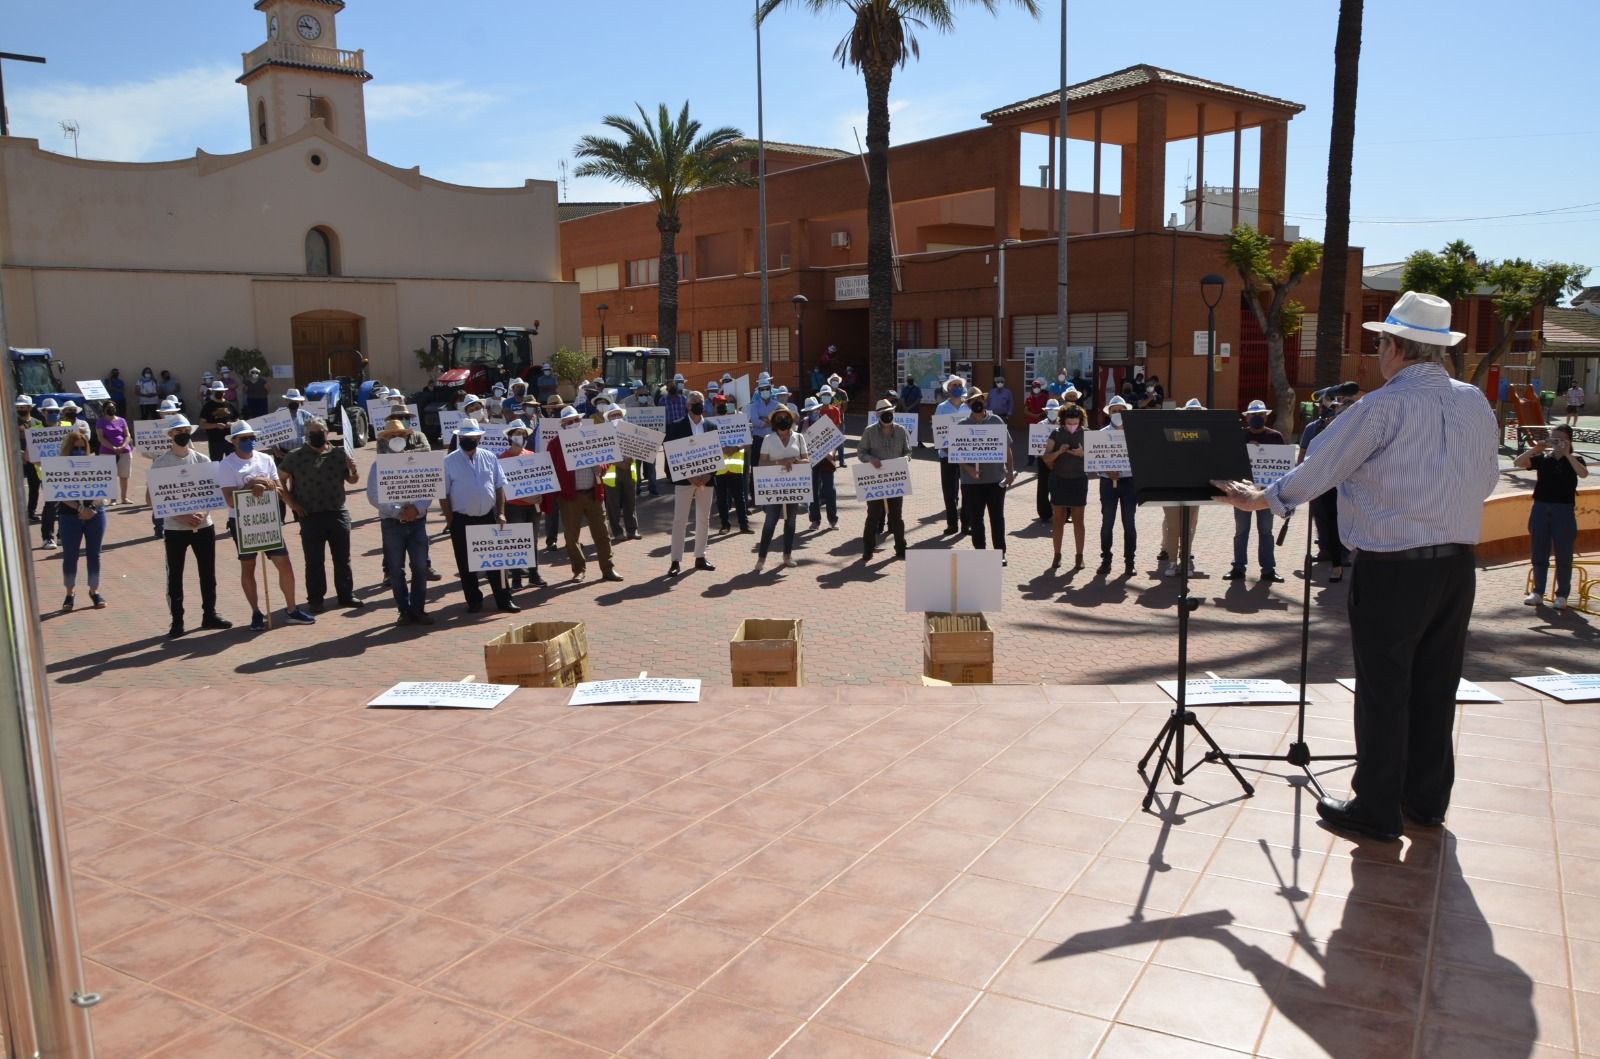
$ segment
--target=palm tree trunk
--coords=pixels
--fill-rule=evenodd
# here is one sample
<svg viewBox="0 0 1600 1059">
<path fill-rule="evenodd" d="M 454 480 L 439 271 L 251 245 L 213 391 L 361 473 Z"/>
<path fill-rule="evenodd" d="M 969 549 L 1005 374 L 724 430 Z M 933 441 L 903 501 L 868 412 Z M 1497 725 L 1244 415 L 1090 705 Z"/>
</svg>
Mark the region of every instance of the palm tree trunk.
<svg viewBox="0 0 1600 1059">
<path fill-rule="evenodd" d="M 1336 38 L 1332 117 L 1327 179 L 1324 248 L 1316 332 L 1316 383 L 1319 388 L 1340 382 L 1344 340 L 1345 294 L 1348 258 L 1352 159 L 1355 128 L 1363 0 L 1340 0 L 1340 11 Z"/>
<path fill-rule="evenodd" d="M 892 328 L 893 264 L 891 202 L 888 183 L 889 118 L 888 99 L 893 68 L 885 63 L 873 63 L 863 68 L 868 100 L 866 147 L 867 151 L 868 187 L 867 203 L 869 307 L 868 360 L 869 396 L 893 387 L 895 379 L 895 359 Z"/>
<path fill-rule="evenodd" d="M 675 239 L 682 226 L 678 215 L 658 212 L 657 225 L 660 241 L 658 276 L 658 344 L 670 351 L 667 371 L 669 380 L 677 370 L 678 312 L 678 272 Z"/>
</svg>

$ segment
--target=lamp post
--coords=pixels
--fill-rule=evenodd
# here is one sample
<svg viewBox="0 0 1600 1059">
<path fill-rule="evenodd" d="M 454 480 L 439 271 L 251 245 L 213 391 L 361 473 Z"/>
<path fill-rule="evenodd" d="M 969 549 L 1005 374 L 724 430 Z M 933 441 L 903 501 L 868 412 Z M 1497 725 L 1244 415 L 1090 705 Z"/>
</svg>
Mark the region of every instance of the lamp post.
<svg viewBox="0 0 1600 1059">
<path fill-rule="evenodd" d="M 609 308 L 608 303 L 599 303 L 596 307 L 599 320 L 599 354 L 603 358 L 606 347 L 606 338 L 604 328 L 605 315 Z"/>
<path fill-rule="evenodd" d="M 1214 384 L 1215 380 L 1215 359 L 1216 329 L 1215 310 L 1221 298 L 1225 285 L 1225 279 L 1216 273 L 1204 275 L 1200 281 L 1201 293 L 1208 310 L 1206 380 L 1206 408 L 1215 408 Z"/>
<path fill-rule="evenodd" d="M 798 373 L 796 390 L 803 397 L 806 393 L 806 382 L 804 360 L 803 311 L 809 300 L 805 295 L 796 293 L 791 299 L 795 312 L 796 325 L 797 367 Z"/>
</svg>

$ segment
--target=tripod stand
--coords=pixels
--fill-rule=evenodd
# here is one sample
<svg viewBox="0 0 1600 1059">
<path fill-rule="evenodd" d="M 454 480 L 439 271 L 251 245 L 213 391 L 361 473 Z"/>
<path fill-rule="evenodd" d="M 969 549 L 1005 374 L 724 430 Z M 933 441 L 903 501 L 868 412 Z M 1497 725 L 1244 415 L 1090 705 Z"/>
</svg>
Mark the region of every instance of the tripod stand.
<svg viewBox="0 0 1600 1059">
<path fill-rule="evenodd" d="M 1190 533 L 1191 509 L 1197 501 L 1178 501 L 1181 508 L 1179 543 L 1180 594 L 1179 599 L 1178 669 L 1175 707 L 1152 743 L 1138 763 L 1138 770 L 1147 787 L 1141 808 L 1148 810 L 1155 797 L 1155 789 L 1163 768 L 1167 769 L 1176 785 L 1182 785 L 1188 775 L 1205 762 L 1222 762 L 1248 795 L 1253 795 L 1253 788 L 1186 704 L 1188 626 L 1190 613 L 1198 607 L 1200 600 L 1189 595 Z M 1193 728 L 1210 748 L 1201 758 L 1185 768 L 1184 755 L 1188 728 Z M 1154 769 L 1147 774 L 1146 769 L 1150 760 L 1160 752 Z"/>
<path fill-rule="evenodd" d="M 1283 755 L 1243 753 L 1228 755 L 1216 749 L 1206 755 L 1207 760 L 1216 759 L 1227 761 L 1230 756 L 1239 760 L 1280 761 L 1302 769 L 1319 797 L 1326 797 L 1326 792 L 1309 766 L 1315 761 L 1354 761 L 1356 755 L 1312 755 L 1305 739 L 1307 699 L 1309 633 L 1309 609 L 1313 567 L 1312 536 L 1314 524 L 1308 513 L 1305 543 L 1300 663 L 1296 737 Z M 1284 543 L 1290 520 L 1286 520 L 1277 540 L 1279 547 Z M 1335 549 L 1342 546 L 1336 540 L 1332 545 Z"/>
</svg>

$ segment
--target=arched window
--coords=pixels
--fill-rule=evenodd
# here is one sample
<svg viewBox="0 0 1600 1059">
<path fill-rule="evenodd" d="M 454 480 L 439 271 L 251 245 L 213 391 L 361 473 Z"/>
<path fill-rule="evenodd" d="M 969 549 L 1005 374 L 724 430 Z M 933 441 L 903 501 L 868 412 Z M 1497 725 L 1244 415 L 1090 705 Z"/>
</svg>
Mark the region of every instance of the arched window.
<svg viewBox="0 0 1600 1059">
<path fill-rule="evenodd" d="M 267 117 L 264 101 L 258 101 L 257 115 L 258 125 L 258 146 L 265 146 L 268 142 Z"/>
<path fill-rule="evenodd" d="M 306 274 L 312 276 L 334 276 L 339 274 L 336 237 L 330 230 L 323 227 L 314 227 L 307 232 L 305 239 Z"/>
<path fill-rule="evenodd" d="M 309 110 L 311 119 L 319 118 L 323 120 L 330 134 L 335 132 L 334 115 L 331 103 L 325 97 L 313 97 L 310 102 Z"/>
</svg>

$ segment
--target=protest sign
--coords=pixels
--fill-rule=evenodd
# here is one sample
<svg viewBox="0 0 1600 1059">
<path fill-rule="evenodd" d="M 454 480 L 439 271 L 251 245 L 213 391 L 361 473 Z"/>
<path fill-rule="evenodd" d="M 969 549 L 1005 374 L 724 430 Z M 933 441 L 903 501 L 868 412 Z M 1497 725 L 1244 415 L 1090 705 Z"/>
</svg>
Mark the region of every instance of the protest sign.
<svg viewBox="0 0 1600 1059">
<path fill-rule="evenodd" d="M 134 447 L 140 454 L 152 459 L 164 452 L 169 451 L 171 445 L 170 440 L 163 429 L 160 420 L 134 421 Z"/>
<path fill-rule="evenodd" d="M 367 413 L 374 432 L 381 430 L 388 416 L 394 407 L 393 403 L 387 399 L 380 398 L 370 400 L 366 402 Z M 403 406 L 411 415 L 414 429 L 420 422 L 417 405 L 413 403 L 408 403 Z"/>
<path fill-rule="evenodd" d="M 395 685 L 368 703 L 368 707 L 407 707 L 492 709 L 518 689 L 517 685 L 441 682 L 402 682 Z"/>
<path fill-rule="evenodd" d="M 951 426 L 949 436 L 949 462 L 965 464 L 994 463 L 1005 463 L 1008 447 L 1008 428 L 1002 423 L 964 423 Z"/>
<path fill-rule="evenodd" d="M 736 405 L 741 409 L 745 408 L 750 404 L 752 395 L 750 377 L 747 373 L 736 378 L 731 385 L 731 391 L 735 398 Z M 729 392 L 725 387 L 724 392 Z"/>
<path fill-rule="evenodd" d="M 441 437 L 443 443 L 448 444 L 456 428 L 465 415 L 459 411 L 441 410 L 438 414 Z"/>
<path fill-rule="evenodd" d="M 1104 430 L 1084 431 L 1085 473 L 1116 473 L 1131 476 L 1132 471 L 1127 452 L 1126 436 L 1121 430 Z"/>
<path fill-rule="evenodd" d="M 147 474 L 147 484 L 152 501 L 152 512 L 155 518 L 170 518 L 193 514 L 203 514 L 226 506 L 215 476 L 216 464 L 206 462 L 151 469 Z"/>
<path fill-rule="evenodd" d="M 1501 698 L 1474 683 L 1463 678 L 1458 680 L 1458 688 L 1456 696 L 1456 703 L 1497 703 L 1504 702 Z M 1337 678 L 1337 683 L 1353 693 L 1355 689 L 1355 678 Z"/>
<path fill-rule="evenodd" d="M 1231 704 L 1278 704 L 1299 702 L 1298 692 L 1280 679 L 1195 679 L 1186 681 L 1185 702 L 1187 706 Z M 1176 701 L 1177 681 L 1157 681 L 1158 687 Z"/>
<path fill-rule="evenodd" d="M 753 443 L 750 421 L 746 415 L 740 413 L 720 416 L 707 416 L 707 421 L 717 428 L 723 449 L 749 446 Z"/>
<path fill-rule="evenodd" d="M 294 444 L 298 437 L 295 421 L 288 409 L 281 409 L 251 421 L 250 426 L 255 431 L 258 447 L 265 449 L 275 448 Z"/>
<path fill-rule="evenodd" d="M 1562 674 L 1525 677 L 1512 677 L 1514 681 L 1565 703 L 1580 703 L 1600 700 L 1600 674 Z"/>
<path fill-rule="evenodd" d="M 663 442 L 663 433 L 623 419 L 612 423 L 620 445 L 622 458 L 632 460 L 642 460 L 648 462 L 654 462 Z"/>
<path fill-rule="evenodd" d="M 100 401 L 112 400 L 111 395 L 101 380 L 83 380 L 75 382 L 78 390 L 87 400 Z"/>
<path fill-rule="evenodd" d="M 271 368 L 273 379 L 294 380 L 294 372 L 293 365 L 289 364 L 273 364 Z"/>
<path fill-rule="evenodd" d="M 241 488 L 233 493 L 236 543 L 240 554 L 252 554 L 284 548 L 280 502 L 277 494 L 269 491 L 257 498 L 250 489 Z"/>
<path fill-rule="evenodd" d="M 1293 444 L 1271 445 L 1248 444 L 1247 447 L 1254 484 L 1261 486 L 1269 485 L 1280 479 L 1295 466 L 1298 448 Z"/>
<path fill-rule="evenodd" d="M 856 462 L 849 464 L 853 475 L 857 499 L 867 501 L 911 496 L 912 492 L 908 458 L 903 457 L 882 461 L 881 467 L 875 468 L 868 462 Z"/>
<path fill-rule="evenodd" d="M 665 442 L 664 447 L 669 472 L 675 481 L 682 481 L 696 477 L 715 474 L 723 469 L 724 461 L 719 433 L 708 431 L 700 434 Z"/>
<path fill-rule="evenodd" d="M 920 416 L 914 412 L 897 412 L 894 416 L 894 422 L 904 428 L 907 432 L 912 445 L 914 446 L 919 442 L 920 428 Z"/>
<path fill-rule="evenodd" d="M 49 502 L 92 500 L 111 500 L 117 496 L 116 456 L 69 456 L 65 457 L 45 457 L 40 461 L 43 500 Z"/>
<path fill-rule="evenodd" d="M 664 434 L 666 429 L 666 408 L 659 406 L 641 406 L 637 407 L 629 405 L 627 409 L 627 421 L 635 425 Z"/>
<path fill-rule="evenodd" d="M 574 426 L 561 428 L 557 434 L 562 449 L 565 463 L 569 471 L 619 462 L 621 458 L 619 438 L 612 424 L 607 422 L 596 423 L 584 418 Z"/>
<path fill-rule="evenodd" d="M 905 603 L 907 612 L 981 613 L 998 611 L 1002 608 L 1004 579 L 1001 552 L 992 549 L 968 550 L 917 548 L 907 552 Z"/>
<path fill-rule="evenodd" d="M 832 420 L 825 416 L 821 416 L 803 433 L 808 445 L 810 463 L 815 466 L 844 443 L 844 436 Z"/>
<path fill-rule="evenodd" d="M 951 413 L 949 414 L 937 414 L 931 417 L 931 422 L 934 442 L 937 447 L 943 447 L 947 444 L 949 429 L 966 417 L 964 413 Z"/>
<path fill-rule="evenodd" d="M 560 485 L 555 475 L 553 460 L 549 452 L 527 452 L 526 454 L 501 460 L 501 466 L 506 478 L 506 499 L 511 500 L 527 499 L 557 491 Z"/>
<path fill-rule="evenodd" d="M 662 702 L 699 702 L 701 681 L 697 679 L 653 678 L 642 677 L 633 679 L 585 682 L 576 686 L 568 704 L 572 706 L 593 705 L 612 703 Z"/>
<path fill-rule="evenodd" d="M 483 434 L 479 441 L 479 447 L 485 451 L 498 456 L 510 446 L 505 430 L 505 423 L 490 422 L 481 424 Z"/>
<path fill-rule="evenodd" d="M 789 471 L 778 465 L 756 466 L 753 471 L 755 503 L 758 507 L 775 504 L 810 504 L 812 499 L 812 476 L 809 464 L 796 463 Z"/>
<path fill-rule="evenodd" d="M 1058 425 L 1047 420 L 1042 422 L 1028 425 L 1028 452 L 1030 456 L 1039 456 L 1045 452 L 1049 436 Z"/>
<path fill-rule="evenodd" d="M 446 494 L 444 463 L 447 454 L 441 450 L 429 451 L 409 451 L 401 453 L 381 453 L 374 457 L 378 499 L 380 503 L 403 504 L 414 501 L 443 498 Z"/>
<path fill-rule="evenodd" d="M 303 409 L 314 417 L 327 419 L 329 412 L 328 398 L 326 396 L 319 398 L 307 398 L 303 403 Z"/>
<path fill-rule="evenodd" d="M 61 443 L 73 428 L 69 426 L 28 428 L 25 432 L 27 441 L 27 457 L 29 462 L 38 463 L 42 458 L 58 456 Z"/>
<path fill-rule="evenodd" d="M 467 552 L 467 569 L 479 572 L 528 569 L 534 565 L 534 536 L 532 523 L 509 524 L 502 528 L 492 524 L 469 525 L 465 529 Z"/>
</svg>

